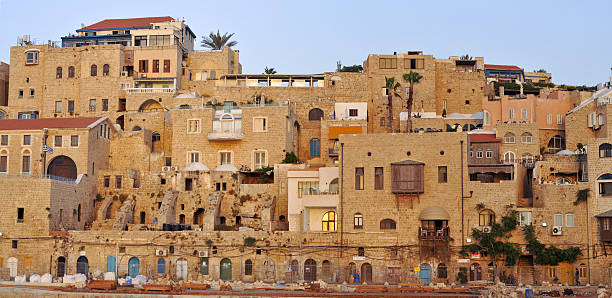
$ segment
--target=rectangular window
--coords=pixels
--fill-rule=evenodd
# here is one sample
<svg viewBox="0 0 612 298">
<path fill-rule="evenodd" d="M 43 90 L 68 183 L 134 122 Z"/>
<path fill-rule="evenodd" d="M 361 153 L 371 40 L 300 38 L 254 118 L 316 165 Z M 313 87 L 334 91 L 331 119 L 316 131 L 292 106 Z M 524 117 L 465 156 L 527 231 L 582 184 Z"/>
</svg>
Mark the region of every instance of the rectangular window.
<svg viewBox="0 0 612 298">
<path fill-rule="evenodd" d="M 483 156 L 483 152 L 481 151 L 477 151 L 477 156 L 475 157 L 480 158 L 484 157 Z"/>
<path fill-rule="evenodd" d="M 486 158 L 492 158 L 492 156 L 493 152 L 491 151 L 486 151 Z"/>
<path fill-rule="evenodd" d="M 423 69 L 424 67 L 424 59 L 417 59 L 405 58 L 404 61 L 404 68 L 407 69 Z"/>
<path fill-rule="evenodd" d="M 55 113 L 61 113 L 62 106 L 62 102 L 60 101 L 56 101 L 55 104 Z"/>
<path fill-rule="evenodd" d="M 152 63 L 152 72 L 155 73 L 159 73 L 159 60 L 153 60 Z"/>
<path fill-rule="evenodd" d="M 110 186 L 110 176 L 104 176 L 103 184 L 105 188 L 109 188 Z"/>
<path fill-rule="evenodd" d="M 122 187 L 122 176 L 116 176 L 115 179 L 115 188 L 117 189 L 121 189 Z"/>
<path fill-rule="evenodd" d="M 379 68 L 384 69 L 393 69 L 397 68 L 397 58 L 380 58 L 379 61 Z"/>
<path fill-rule="evenodd" d="M 267 118 L 261 117 L 257 117 L 259 118 L 253 118 L 253 131 L 256 132 L 263 132 L 267 131 Z"/>
<path fill-rule="evenodd" d="M 566 214 L 566 224 L 565 222 L 566 227 L 574 227 L 574 215 L 573 213 L 570 213 Z"/>
<path fill-rule="evenodd" d="M 89 111 L 96 111 L 96 100 L 94 99 L 90 99 L 89 104 Z"/>
<path fill-rule="evenodd" d="M 38 64 L 38 58 L 39 54 L 38 51 L 30 51 L 26 52 L 26 65 L 37 64 Z"/>
<path fill-rule="evenodd" d="M 135 36 L 134 45 L 137 46 L 147 46 L 147 36 Z"/>
<path fill-rule="evenodd" d="M 231 159 L 231 152 L 220 152 L 220 165 L 227 164 L 231 164 L 232 160 Z"/>
<path fill-rule="evenodd" d="M 166 59 L 167 60 L 164 60 L 163 68 L 163 72 L 165 73 L 169 73 L 170 71 L 170 60 Z"/>
<path fill-rule="evenodd" d="M 358 115 L 358 109 L 349 109 L 349 116 L 352 117 L 357 117 Z"/>
<path fill-rule="evenodd" d="M 554 226 L 563 226 L 563 214 L 555 214 L 554 217 Z"/>
<path fill-rule="evenodd" d="M 102 99 L 102 110 L 104 111 L 108 111 L 108 99 Z"/>
<path fill-rule="evenodd" d="M 24 93 L 23 89 L 19 89 L 18 98 L 23 98 L 24 94 Z"/>
<path fill-rule="evenodd" d="M 526 108 L 522 108 L 521 111 L 521 119 L 523 120 L 527 120 L 528 115 L 527 114 L 527 110 Z"/>
<path fill-rule="evenodd" d="M 8 156 L 4 155 L 2 156 L 0 156 L 0 172 L 2 172 L 4 173 L 8 171 Z"/>
<path fill-rule="evenodd" d="M 54 139 L 54 146 L 57 147 L 62 147 L 62 136 L 55 136 Z"/>
<path fill-rule="evenodd" d="M 380 190 L 384 189 L 384 168 L 382 167 L 375 167 L 375 188 L 376 190 Z"/>
<path fill-rule="evenodd" d="M 22 157 L 22 172 L 25 173 L 30 173 L 30 157 L 29 155 L 25 155 L 23 156 Z"/>
<path fill-rule="evenodd" d="M 355 168 L 355 189 L 358 190 L 363 190 L 364 188 L 364 168 L 362 167 L 359 167 Z"/>
<path fill-rule="evenodd" d="M 77 147 L 79 144 L 79 137 L 78 135 L 75 135 L 71 136 L 71 146 L 73 147 Z"/>
<path fill-rule="evenodd" d="M 193 182 L 192 178 L 186 178 L 185 181 L 185 191 L 191 191 L 193 188 Z"/>
<path fill-rule="evenodd" d="M 22 223 L 24 220 L 24 208 L 17 208 L 17 222 Z"/>
<path fill-rule="evenodd" d="M 0 138 L 0 145 L 5 146 L 9 145 L 8 144 L 8 135 L 1 135 Z"/>
<path fill-rule="evenodd" d="M 557 114 L 557 124 L 559 125 L 563 124 L 563 119 L 561 114 Z"/>
<path fill-rule="evenodd" d="M 255 151 L 254 154 L 254 168 L 256 169 L 260 169 L 264 167 L 265 166 L 267 166 L 266 153 L 265 151 Z"/>
<path fill-rule="evenodd" d="M 148 71 L 148 60 L 139 60 L 139 72 L 142 73 L 147 73 Z"/>
<path fill-rule="evenodd" d="M 386 122 L 385 117 L 381 117 L 380 120 L 380 127 L 384 127 L 386 126 Z"/>
<path fill-rule="evenodd" d="M 441 183 L 447 183 L 447 166 L 439 166 L 438 169 L 438 182 Z"/>
<path fill-rule="evenodd" d="M 547 124 L 552 124 L 552 114 L 548 113 L 547 115 L 546 122 L 547 120 Z"/>
<path fill-rule="evenodd" d="M 31 88 L 30 89 L 30 98 L 33 98 L 35 95 L 35 89 Z"/>
<path fill-rule="evenodd" d="M 31 145 L 31 135 L 24 135 L 23 140 L 23 145 Z"/>
<path fill-rule="evenodd" d="M 354 229 L 362 229 L 363 227 L 363 216 L 360 214 L 356 214 L 354 217 Z"/>
<path fill-rule="evenodd" d="M 298 198 L 300 198 L 304 196 L 305 195 L 311 195 L 318 194 L 320 193 L 319 188 L 319 182 L 317 181 L 298 181 Z"/>
<path fill-rule="evenodd" d="M 75 101 L 71 100 L 69 101 L 68 102 L 68 112 L 70 113 L 74 113 L 74 102 Z"/>
<path fill-rule="evenodd" d="M 189 155 L 189 161 L 190 163 L 199 162 L 199 152 L 190 152 Z"/>
<path fill-rule="evenodd" d="M 196 133 L 200 132 L 200 120 L 188 120 L 188 132 L 191 133 Z"/>
<path fill-rule="evenodd" d="M 532 221 L 532 213 L 529 211 L 521 211 L 519 214 L 519 222 L 520 226 L 524 226 L 531 225 Z"/>
<path fill-rule="evenodd" d="M 509 120 L 514 120 L 514 109 L 510 109 L 508 110 L 509 114 Z"/>
</svg>

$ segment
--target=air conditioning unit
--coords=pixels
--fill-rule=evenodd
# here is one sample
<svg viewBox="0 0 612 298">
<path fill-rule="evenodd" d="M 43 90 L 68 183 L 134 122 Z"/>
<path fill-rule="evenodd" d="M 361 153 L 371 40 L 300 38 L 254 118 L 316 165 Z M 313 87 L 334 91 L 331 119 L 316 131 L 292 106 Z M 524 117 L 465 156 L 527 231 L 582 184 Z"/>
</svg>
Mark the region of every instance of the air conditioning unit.
<svg viewBox="0 0 612 298">
<path fill-rule="evenodd" d="M 562 235 L 562 227 L 560 226 L 553 226 L 552 229 L 552 235 L 554 236 L 558 236 Z"/>
<path fill-rule="evenodd" d="M 178 166 L 171 166 L 170 169 L 172 171 L 178 171 Z"/>
<path fill-rule="evenodd" d="M 198 251 L 198 256 L 204 258 L 208 257 L 209 256 L 209 252 L 207 250 L 205 251 Z"/>
<path fill-rule="evenodd" d="M 167 256 L 167 251 L 162 249 L 157 249 L 156 252 L 156 256 Z"/>
<path fill-rule="evenodd" d="M 128 71 L 121 71 L 121 76 L 123 77 L 127 77 L 128 75 Z"/>
<path fill-rule="evenodd" d="M 141 78 L 146 78 L 147 76 L 148 75 L 143 73 L 141 74 L 140 75 Z"/>
<path fill-rule="evenodd" d="M 162 172 L 166 172 L 171 171 L 171 167 L 169 166 L 162 166 Z"/>
<path fill-rule="evenodd" d="M 491 226 L 482 226 L 481 229 L 482 232 L 485 233 L 490 233 L 492 228 Z"/>
</svg>

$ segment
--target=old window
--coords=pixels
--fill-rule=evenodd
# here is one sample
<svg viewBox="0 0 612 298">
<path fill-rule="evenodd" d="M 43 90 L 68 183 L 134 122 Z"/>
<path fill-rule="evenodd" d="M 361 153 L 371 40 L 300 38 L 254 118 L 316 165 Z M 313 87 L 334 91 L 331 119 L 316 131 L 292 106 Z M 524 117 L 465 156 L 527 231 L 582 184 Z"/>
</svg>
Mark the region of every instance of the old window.
<svg viewBox="0 0 612 298">
<path fill-rule="evenodd" d="M 159 258 L 157 262 L 157 274 L 165 274 L 165 268 L 166 263 L 164 258 Z"/>
<path fill-rule="evenodd" d="M 561 114 L 557 114 L 557 123 L 558 125 L 562 125 L 563 123 L 563 118 Z"/>
<path fill-rule="evenodd" d="M 253 264 L 251 260 L 250 259 L 245 261 L 245 275 L 247 276 L 251 276 L 253 272 Z"/>
<path fill-rule="evenodd" d="M 515 153 L 511 151 L 509 151 L 504 154 L 504 162 L 507 163 L 514 163 L 515 161 Z"/>
<path fill-rule="evenodd" d="M 89 111 L 96 111 L 96 99 L 90 99 L 89 102 Z"/>
<path fill-rule="evenodd" d="M 166 59 L 165 61 L 164 59 L 163 72 L 165 73 L 169 73 L 170 71 L 170 60 Z"/>
<path fill-rule="evenodd" d="M 102 99 L 102 110 L 104 111 L 108 111 L 108 99 Z"/>
<path fill-rule="evenodd" d="M 227 164 L 231 164 L 232 162 L 232 152 L 226 151 L 221 151 L 223 152 L 219 152 L 219 164 L 222 165 Z"/>
<path fill-rule="evenodd" d="M 23 89 L 19 89 L 18 94 L 18 98 L 23 98 L 24 94 L 24 93 Z"/>
<path fill-rule="evenodd" d="M 519 225 L 522 226 L 527 226 L 532 224 L 532 215 L 531 211 L 523 211 L 519 212 Z"/>
<path fill-rule="evenodd" d="M 547 113 L 546 118 L 547 125 L 548 123 L 549 125 L 552 124 L 552 115 L 551 113 Z"/>
<path fill-rule="evenodd" d="M 57 147 L 62 147 L 62 136 L 55 136 L 54 139 L 54 146 Z"/>
<path fill-rule="evenodd" d="M 110 67 L 109 64 L 104 64 L 103 67 L 103 76 L 108 76 L 110 71 Z"/>
<path fill-rule="evenodd" d="M 109 188 L 110 186 L 110 176 L 104 176 L 103 184 L 105 188 Z"/>
<path fill-rule="evenodd" d="M 117 189 L 121 189 L 122 187 L 122 176 L 119 175 L 115 177 L 115 188 Z"/>
<path fill-rule="evenodd" d="M 390 219 L 384 219 L 380 221 L 380 229 L 383 230 L 395 230 L 396 228 L 396 224 L 394 220 Z"/>
<path fill-rule="evenodd" d="M 4 173 L 8 172 L 8 151 L 4 150 L 0 150 L 0 172 Z"/>
<path fill-rule="evenodd" d="M 56 77 L 57 79 L 61 79 L 62 77 L 62 67 L 57 67 L 56 70 Z"/>
<path fill-rule="evenodd" d="M 565 223 L 566 227 L 574 227 L 574 214 L 572 213 L 567 213 L 565 217 L 566 221 Z"/>
<path fill-rule="evenodd" d="M 266 166 L 267 166 L 267 162 L 266 153 L 265 151 L 254 151 L 254 160 L 254 169 L 260 169 Z"/>
<path fill-rule="evenodd" d="M 563 226 L 563 214 L 554 214 L 554 226 Z"/>
<path fill-rule="evenodd" d="M 508 116 L 509 120 L 514 120 L 515 118 L 514 108 L 513 110 L 512 108 L 508 110 L 509 115 Z"/>
<path fill-rule="evenodd" d="M 527 120 L 528 116 L 528 113 L 527 108 L 521 108 L 521 120 Z"/>
<path fill-rule="evenodd" d="M 491 124 L 491 115 L 488 111 L 484 110 L 483 113 L 483 125 L 485 125 L 486 126 Z"/>
<path fill-rule="evenodd" d="M 70 78 L 74 78 L 75 76 L 75 68 L 72 66 L 71 65 L 68 69 L 68 77 Z"/>
<path fill-rule="evenodd" d="M 35 96 L 35 90 L 34 88 L 30 88 L 30 90 L 29 97 L 32 98 Z"/>
<path fill-rule="evenodd" d="M 0 138 L 0 145 L 5 146 L 9 145 L 8 144 L 8 137 L 10 136 L 6 135 L 1 135 Z"/>
<path fill-rule="evenodd" d="M 486 153 L 486 158 L 492 158 L 493 156 L 493 152 L 491 150 L 487 150 Z"/>
<path fill-rule="evenodd" d="M 31 145 L 31 135 L 24 135 L 23 138 L 23 145 Z"/>
<path fill-rule="evenodd" d="M 300 198 L 304 196 L 305 195 L 311 195 L 318 194 L 320 193 L 319 188 L 319 182 L 317 181 L 298 181 L 298 198 Z"/>
<path fill-rule="evenodd" d="M 324 116 L 324 114 L 322 110 L 318 108 L 314 108 L 310 110 L 308 115 L 308 119 L 312 121 L 320 121 Z"/>
<path fill-rule="evenodd" d="M 447 166 L 438 166 L 438 183 L 447 183 Z"/>
<path fill-rule="evenodd" d="M 424 164 L 422 163 L 408 160 L 391 164 L 392 174 L 392 192 L 396 194 L 413 193 L 424 193 Z"/>
<path fill-rule="evenodd" d="M 483 151 L 477 151 L 476 159 L 477 158 L 483 158 Z"/>
<path fill-rule="evenodd" d="M 354 216 L 354 229 L 362 229 L 363 227 L 363 215 L 360 213 L 356 213 Z"/>
<path fill-rule="evenodd" d="M 98 65 L 95 64 L 91 65 L 91 69 L 90 74 L 92 77 L 97 76 L 97 66 Z"/>
<path fill-rule="evenodd" d="M 320 139 L 316 138 L 310 139 L 309 150 L 310 148 L 309 153 L 311 157 L 319 157 L 320 155 Z"/>
<path fill-rule="evenodd" d="M 598 180 L 599 191 L 598 191 L 600 196 L 612 196 L 612 174 L 609 173 L 601 175 L 597 180 Z"/>
<path fill-rule="evenodd" d="M 355 168 L 355 189 L 358 190 L 363 190 L 364 188 L 364 168 L 362 167 L 359 167 Z"/>
<path fill-rule="evenodd" d="M 337 227 L 336 218 L 336 212 L 332 211 L 331 211 L 324 213 L 322 220 L 322 230 L 325 231 L 329 231 L 331 232 L 336 231 L 336 225 Z"/>
<path fill-rule="evenodd" d="M 405 58 L 404 61 L 404 68 L 407 69 L 423 69 L 424 67 L 424 59 L 419 59 Z"/>
<path fill-rule="evenodd" d="M 504 136 L 504 142 L 510 144 L 512 144 L 516 142 L 516 138 L 514 134 L 512 133 L 506 133 Z"/>
<path fill-rule="evenodd" d="M 393 69 L 397 68 L 397 58 L 379 58 L 379 68 L 384 69 Z"/>
<path fill-rule="evenodd" d="M 196 133 L 200 132 L 200 120 L 198 119 L 191 119 L 189 120 L 188 121 L 188 133 Z"/>
<path fill-rule="evenodd" d="M 79 137 L 78 135 L 75 135 L 71 136 L 71 146 L 73 147 L 77 147 L 79 144 Z"/>
<path fill-rule="evenodd" d="M 139 60 L 139 72 L 142 73 L 147 73 L 148 71 L 148 60 Z"/>
<path fill-rule="evenodd" d="M 17 208 L 17 221 L 18 223 L 22 223 L 24 220 L 24 208 Z"/>
<path fill-rule="evenodd" d="M 147 46 L 147 36 L 135 36 L 134 39 L 134 45 L 137 46 Z"/>
<path fill-rule="evenodd" d="M 521 142 L 524 144 L 532 144 L 533 140 L 533 135 L 528 132 L 526 132 L 521 135 Z"/>
<path fill-rule="evenodd" d="M 562 136 L 558 135 L 555 135 L 554 137 L 549 140 L 547 147 L 548 153 L 555 153 L 561 150 L 565 149 L 566 143 L 565 145 L 565 140 Z"/>
<path fill-rule="evenodd" d="M 380 190 L 384 189 L 384 168 L 382 167 L 375 167 L 375 188 L 376 190 Z"/>
<path fill-rule="evenodd" d="M 267 131 L 267 118 L 265 117 L 257 117 L 253 118 L 253 131 L 256 132 L 263 132 Z"/>
<path fill-rule="evenodd" d="M 191 191 L 193 188 L 193 179 L 191 178 L 186 178 L 185 181 L 185 191 Z"/>
<path fill-rule="evenodd" d="M 444 264 L 446 263 L 440 263 L 437 268 L 437 276 L 438 278 L 443 279 L 447 278 L 447 266 Z"/>
<path fill-rule="evenodd" d="M 199 162 L 199 152 L 188 152 L 188 157 L 189 163 Z"/>
<path fill-rule="evenodd" d="M 385 117 L 381 117 L 380 120 L 380 127 L 385 127 L 386 125 Z"/>
<path fill-rule="evenodd" d="M 30 152 L 29 150 L 25 150 L 22 155 L 22 173 L 30 173 L 30 167 L 31 157 Z"/>
<path fill-rule="evenodd" d="M 30 50 L 25 53 L 26 55 L 26 65 L 31 65 L 38 64 L 39 52 L 38 50 Z"/>
<path fill-rule="evenodd" d="M 55 113 L 61 113 L 62 107 L 62 102 L 60 101 L 56 101 L 55 104 Z"/>
<path fill-rule="evenodd" d="M 74 102 L 73 100 L 69 100 L 68 103 L 68 112 L 70 113 L 74 113 Z"/>
<path fill-rule="evenodd" d="M 612 145 L 608 143 L 604 143 L 599 146 L 599 157 L 602 158 L 612 157 Z"/>
<path fill-rule="evenodd" d="M 486 209 L 479 212 L 479 225 L 482 226 L 491 226 L 495 221 L 495 214 L 492 210 Z"/>
<path fill-rule="evenodd" d="M 153 60 L 152 61 L 152 72 L 155 73 L 159 73 L 159 60 L 155 60 L 157 59 Z"/>
<path fill-rule="evenodd" d="M 349 109 L 349 116 L 352 117 L 357 117 L 358 115 L 358 109 Z"/>
</svg>

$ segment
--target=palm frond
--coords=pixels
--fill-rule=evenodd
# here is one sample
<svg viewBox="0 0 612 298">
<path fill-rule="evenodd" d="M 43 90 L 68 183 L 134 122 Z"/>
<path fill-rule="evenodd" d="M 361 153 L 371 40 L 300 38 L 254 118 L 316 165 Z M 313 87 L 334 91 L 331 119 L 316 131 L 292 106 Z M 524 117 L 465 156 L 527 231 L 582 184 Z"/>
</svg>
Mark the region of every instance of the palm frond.
<svg viewBox="0 0 612 298">
<path fill-rule="evenodd" d="M 227 32 L 221 35 L 218 29 L 217 33 L 210 32 L 208 36 L 202 36 L 203 39 L 201 43 L 202 47 L 208 48 L 214 50 L 221 50 L 225 46 L 231 47 L 236 45 L 239 43 L 236 41 L 229 41 L 234 34 L 235 33 L 229 33 Z"/>
</svg>

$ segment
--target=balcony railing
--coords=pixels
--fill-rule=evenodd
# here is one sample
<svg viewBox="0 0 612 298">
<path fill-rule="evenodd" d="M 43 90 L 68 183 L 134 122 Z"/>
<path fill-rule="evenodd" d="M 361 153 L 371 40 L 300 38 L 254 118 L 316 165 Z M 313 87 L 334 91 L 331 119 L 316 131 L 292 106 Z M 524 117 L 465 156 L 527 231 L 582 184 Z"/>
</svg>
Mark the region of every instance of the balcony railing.
<svg viewBox="0 0 612 298">
<path fill-rule="evenodd" d="M 127 88 L 126 91 L 128 93 L 147 93 L 145 94 L 154 93 L 175 93 L 177 89 L 171 88 Z"/>
<path fill-rule="evenodd" d="M 229 130 L 225 131 L 214 131 L 209 133 L 208 135 L 208 139 L 214 141 L 229 141 L 240 140 L 244 139 L 244 134 L 240 131 L 232 130 Z"/>
<path fill-rule="evenodd" d="M 76 183 L 76 180 L 59 176 L 49 175 L 39 175 L 31 174 L 11 175 L 3 173 L 0 173 L 0 178 L 9 179 L 7 178 L 19 179 L 23 178 L 28 179 L 47 179 L 66 182 L 71 183 Z"/>
<path fill-rule="evenodd" d="M 333 156 L 338 156 L 339 153 L 337 152 L 339 151 L 338 148 L 328 148 L 328 154 L 330 157 Z"/>
<path fill-rule="evenodd" d="M 440 228 L 431 228 L 419 227 L 419 234 L 418 236 L 420 240 L 443 240 L 449 237 L 449 229 L 448 227 Z"/>
</svg>

